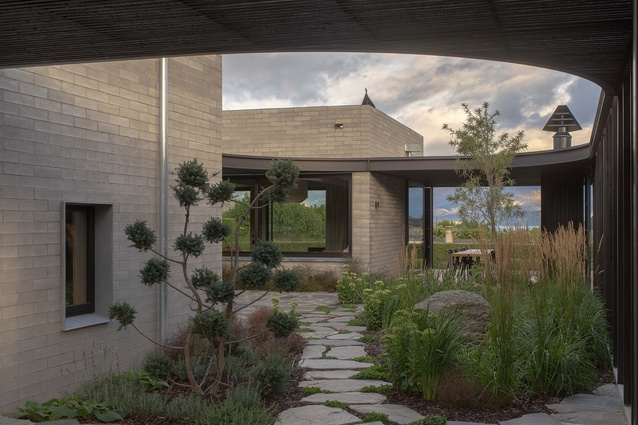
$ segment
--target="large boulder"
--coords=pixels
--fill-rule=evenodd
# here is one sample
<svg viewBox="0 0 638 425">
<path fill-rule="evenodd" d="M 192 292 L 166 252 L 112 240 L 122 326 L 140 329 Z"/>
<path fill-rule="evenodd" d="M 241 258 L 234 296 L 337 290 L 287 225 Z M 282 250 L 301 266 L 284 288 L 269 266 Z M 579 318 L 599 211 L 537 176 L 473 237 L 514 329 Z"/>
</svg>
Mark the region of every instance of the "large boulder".
<svg viewBox="0 0 638 425">
<path fill-rule="evenodd" d="M 465 318 L 465 330 L 463 338 L 469 341 L 479 341 L 484 338 L 490 318 L 490 306 L 487 300 L 482 296 L 472 292 L 461 290 L 450 290 L 438 292 L 434 294 L 427 299 L 415 305 L 415 308 L 428 309 L 430 313 L 439 314 L 443 312 L 461 312 Z"/>
</svg>

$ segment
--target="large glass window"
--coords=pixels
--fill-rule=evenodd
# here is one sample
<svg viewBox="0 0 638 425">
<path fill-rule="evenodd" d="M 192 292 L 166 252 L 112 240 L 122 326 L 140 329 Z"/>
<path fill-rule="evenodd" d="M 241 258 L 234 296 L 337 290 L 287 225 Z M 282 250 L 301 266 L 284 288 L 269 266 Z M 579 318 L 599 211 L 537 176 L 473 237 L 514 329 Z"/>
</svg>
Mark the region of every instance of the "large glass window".
<svg viewBox="0 0 638 425">
<path fill-rule="evenodd" d="M 351 179 L 350 175 L 332 175 L 328 176 L 304 176 L 299 180 L 298 187 L 291 192 L 286 202 L 274 204 L 252 211 L 239 227 L 240 251 L 247 251 L 259 240 L 271 240 L 277 243 L 284 253 L 298 255 L 339 256 L 349 256 L 351 248 L 351 232 L 350 228 L 351 216 L 350 185 Z M 247 179 L 237 178 L 232 180 L 236 185 L 235 199 L 242 203 L 228 203 L 223 212 L 223 219 L 235 231 L 242 215 L 246 212 L 246 206 L 256 195 L 266 182 L 260 179 Z M 225 251 L 229 250 L 230 246 L 225 246 Z"/>
</svg>

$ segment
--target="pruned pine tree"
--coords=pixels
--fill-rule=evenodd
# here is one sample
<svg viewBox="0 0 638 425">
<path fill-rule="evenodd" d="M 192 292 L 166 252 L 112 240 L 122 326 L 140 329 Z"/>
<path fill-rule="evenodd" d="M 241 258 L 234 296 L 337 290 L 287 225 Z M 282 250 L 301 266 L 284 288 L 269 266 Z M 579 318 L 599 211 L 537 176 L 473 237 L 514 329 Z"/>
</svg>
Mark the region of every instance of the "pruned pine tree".
<svg viewBox="0 0 638 425">
<path fill-rule="evenodd" d="M 190 385 L 195 393 L 202 395 L 219 393 L 224 383 L 224 364 L 232 353 L 233 340 L 229 330 L 234 316 L 242 309 L 262 298 L 268 291 L 251 303 L 238 308 L 233 301 L 246 289 L 238 290 L 237 286 L 240 280 L 244 288 L 260 289 L 271 279 L 277 290 L 289 292 L 298 289 L 299 281 L 296 273 L 280 268 L 282 255 L 276 244 L 268 241 L 260 241 L 251 252 L 251 262 L 239 262 L 239 230 L 243 222 L 249 218 L 250 211 L 264 206 L 271 202 L 283 202 L 296 184 L 300 169 L 290 160 L 275 160 L 265 175 L 272 185 L 262 189 L 252 201 L 234 199 L 234 185 L 229 181 L 223 180 L 211 185 L 207 170 L 196 160 L 181 163 L 175 170 L 176 184 L 172 186 L 173 194 L 185 212 L 183 232 L 176 238 L 173 245 L 176 257 L 162 255 L 156 247 L 156 233 L 147 226 L 146 221 L 139 220 L 126 226 L 125 231 L 128 239 L 136 249 L 155 254 L 144 265 L 140 273 L 141 283 L 150 286 L 164 282 L 191 301 L 193 316 L 188 324 L 184 345 L 171 348 L 180 350 L 183 356 Z M 237 221 L 234 236 L 230 226 L 217 217 L 211 217 L 199 231 L 192 231 L 190 224 L 191 210 L 204 200 L 211 206 L 228 202 L 243 202 L 247 209 Z M 190 271 L 189 260 L 201 256 L 207 244 L 217 244 L 223 242 L 232 247 L 231 256 L 230 279 L 224 280 L 213 270 L 205 266 Z M 299 324 L 293 312 L 286 313 L 277 307 L 267 323 L 267 327 L 277 337 L 285 337 L 291 334 Z M 196 377 L 192 363 L 193 343 L 196 338 L 204 338 L 214 350 L 204 375 Z M 119 302 L 110 306 L 109 317 L 119 322 L 121 328 L 131 325 L 139 332 L 134 322 L 136 314 L 135 308 L 126 302 Z M 178 278 L 174 281 L 171 275 L 171 266 L 179 268 Z M 177 280 L 182 281 L 186 286 L 176 284 Z M 158 345 L 163 344 L 146 337 Z"/>
</svg>

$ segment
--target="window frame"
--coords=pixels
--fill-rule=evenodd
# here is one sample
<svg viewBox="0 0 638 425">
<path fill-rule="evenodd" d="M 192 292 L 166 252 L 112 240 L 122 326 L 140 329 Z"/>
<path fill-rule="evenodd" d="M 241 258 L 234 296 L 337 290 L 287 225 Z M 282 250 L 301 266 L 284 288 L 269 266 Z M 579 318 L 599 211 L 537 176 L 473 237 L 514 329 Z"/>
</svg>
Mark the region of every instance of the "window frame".
<svg viewBox="0 0 638 425">
<path fill-rule="evenodd" d="M 348 251 L 344 252 L 326 251 L 312 251 L 308 252 L 300 251 L 282 251 L 284 257 L 293 258 L 326 258 L 347 259 L 352 258 L 353 224 L 352 226 L 353 186 L 353 178 L 352 173 L 304 173 L 299 176 L 300 179 L 311 179 L 335 177 L 343 177 L 346 182 L 348 193 L 348 213 L 346 218 L 348 229 L 347 241 Z M 254 210 L 251 212 L 249 220 L 250 224 L 250 240 L 252 248 L 259 238 L 260 234 L 265 236 L 268 240 L 272 240 L 273 231 L 272 226 L 272 205 L 267 208 L 258 209 L 256 215 Z M 262 175 L 258 176 L 252 175 L 237 175 L 230 177 L 223 177 L 234 183 L 242 182 L 243 187 L 250 187 L 251 199 L 257 192 L 261 188 L 271 183 Z M 240 256 L 249 256 L 251 251 L 240 251 Z M 223 250 L 223 256 L 230 256 L 229 250 Z"/>
</svg>

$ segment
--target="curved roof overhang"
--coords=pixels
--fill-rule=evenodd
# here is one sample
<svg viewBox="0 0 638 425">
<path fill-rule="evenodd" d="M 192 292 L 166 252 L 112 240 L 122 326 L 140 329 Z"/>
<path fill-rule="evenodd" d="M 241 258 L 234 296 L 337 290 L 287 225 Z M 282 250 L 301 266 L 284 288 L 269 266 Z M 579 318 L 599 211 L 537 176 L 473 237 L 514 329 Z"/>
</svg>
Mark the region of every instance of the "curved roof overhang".
<svg viewBox="0 0 638 425">
<path fill-rule="evenodd" d="M 442 1 L 428 0 L 269 0 L 221 1 L 199 0 L 9 0 L 0 3 L 0 68 L 168 56 L 270 52 L 308 52 L 325 51 L 397 53 L 454 56 L 520 63 L 559 70 L 590 79 L 600 85 L 610 94 L 619 87 L 631 59 L 633 0 L 593 1 L 536 0 L 532 1 L 493 0 Z"/>
<path fill-rule="evenodd" d="M 401 178 L 433 187 L 448 187 L 460 185 L 461 181 L 455 171 L 459 157 L 444 157 L 369 158 L 355 159 L 326 159 L 292 158 L 302 173 L 331 173 L 374 172 Z M 586 175 L 591 162 L 588 144 L 572 148 L 554 151 L 543 151 L 519 154 L 513 161 L 511 176 L 519 186 L 539 186 L 543 176 L 560 175 Z M 249 156 L 222 154 L 222 173 L 224 177 L 232 177 L 256 175 L 263 175 L 277 157 Z"/>
</svg>

